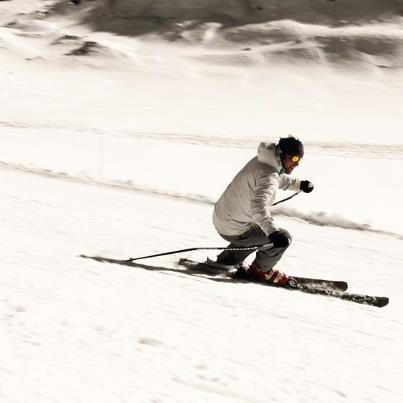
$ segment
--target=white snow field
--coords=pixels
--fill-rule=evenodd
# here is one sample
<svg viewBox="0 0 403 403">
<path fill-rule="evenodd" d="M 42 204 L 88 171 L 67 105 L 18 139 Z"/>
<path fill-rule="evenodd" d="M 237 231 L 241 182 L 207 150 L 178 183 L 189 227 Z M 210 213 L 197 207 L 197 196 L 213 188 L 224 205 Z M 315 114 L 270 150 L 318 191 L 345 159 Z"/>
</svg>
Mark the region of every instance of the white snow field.
<svg viewBox="0 0 403 403">
<path fill-rule="evenodd" d="M 402 228 L 403 91 L 402 70 L 402 1 L 349 0 L 325 1 L 248 1 L 88 0 L 75 7 L 67 1 L 12 0 L 0 2 L 0 242 L 0 403 L 176 402 L 395 403 L 403 401 L 401 369 L 403 365 Z M 253 156 L 260 141 L 275 141 L 291 132 L 305 142 L 305 157 L 295 175 L 316 183 L 312 194 L 301 194 L 275 208 L 276 221 L 293 234 L 293 243 L 278 266 L 289 274 L 345 280 L 351 291 L 390 297 L 390 304 L 381 309 L 331 298 L 192 274 L 175 264 L 180 256 L 196 259 L 215 256 L 214 251 L 200 251 L 139 261 L 136 267 L 84 259 L 81 254 L 122 259 L 184 248 L 226 245 L 214 230 L 211 220 L 213 204 L 236 172 Z"/>
</svg>

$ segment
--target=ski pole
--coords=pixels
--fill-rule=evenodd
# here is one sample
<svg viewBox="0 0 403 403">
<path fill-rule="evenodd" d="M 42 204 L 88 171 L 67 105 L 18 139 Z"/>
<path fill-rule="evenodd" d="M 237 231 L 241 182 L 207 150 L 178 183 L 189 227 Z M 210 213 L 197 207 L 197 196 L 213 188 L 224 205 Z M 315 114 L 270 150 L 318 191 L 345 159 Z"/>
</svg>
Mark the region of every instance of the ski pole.
<svg viewBox="0 0 403 403">
<path fill-rule="evenodd" d="M 131 261 L 130 262 L 143 259 L 168 255 L 181 253 L 199 250 L 229 250 L 233 251 L 242 250 L 254 250 L 260 248 L 265 248 L 270 246 L 273 244 L 269 243 L 271 244 L 256 245 L 247 247 L 236 247 L 232 248 L 224 247 L 199 247 L 189 248 L 171 251 L 156 254 L 139 257 L 131 258 L 127 259 L 127 261 Z"/>
<path fill-rule="evenodd" d="M 267 248 L 273 245 L 270 243 L 268 244 L 251 246 L 247 247 L 238 247 L 234 248 L 222 247 L 199 247 L 189 248 L 171 251 L 150 255 L 140 257 L 130 258 L 126 260 L 130 262 L 154 257 L 166 256 L 167 255 L 176 254 L 193 251 L 200 250 L 229 250 L 233 251 L 240 250 L 254 250 L 260 248 Z M 279 204 L 292 198 L 299 194 L 301 190 L 292 195 L 273 204 L 272 206 Z"/>
<path fill-rule="evenodd" d="M 301 190 L 298 191 L 292 195 L 275 203 L 272 204 L 272 206 L 274 206 L 286 201 L 289 200 L 294 197 L 300 193 L 301 193 Z"/>
</svg>

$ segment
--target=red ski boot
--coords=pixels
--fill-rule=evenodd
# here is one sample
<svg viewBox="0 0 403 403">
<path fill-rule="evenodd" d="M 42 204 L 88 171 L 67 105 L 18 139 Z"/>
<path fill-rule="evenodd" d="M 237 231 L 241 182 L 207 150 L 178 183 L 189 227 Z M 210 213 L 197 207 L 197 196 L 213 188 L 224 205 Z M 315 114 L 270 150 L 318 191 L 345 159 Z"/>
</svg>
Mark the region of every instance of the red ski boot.
<svg viewBox="0 0 403 403">
<path fill-rule="evenodd" d="M 290 278 L 286 274 L 272 268 L 273 269 L 264 272 L 260 265 L 254 260 L 248 269 L 248 273 L 251 277 L 263 282 L 273 285 L 284 286 L 288 284 Z"/>
</svg>

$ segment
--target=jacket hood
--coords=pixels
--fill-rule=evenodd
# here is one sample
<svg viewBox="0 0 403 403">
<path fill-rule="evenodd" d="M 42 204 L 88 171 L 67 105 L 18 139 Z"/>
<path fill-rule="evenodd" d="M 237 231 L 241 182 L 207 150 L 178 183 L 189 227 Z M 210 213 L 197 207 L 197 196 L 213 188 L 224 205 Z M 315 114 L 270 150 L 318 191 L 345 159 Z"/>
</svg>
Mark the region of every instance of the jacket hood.
<svg viewBox="0 0 403 403">
<path fill-rule="evenodd" d="M 278 173 L 282 173 L 283 169 L 280 156 L 276 144 L 272 143 L 261 142 L 258 148 L 257 157 L 258 161 L 268 165 L 274 168 Z"/>
</svg>

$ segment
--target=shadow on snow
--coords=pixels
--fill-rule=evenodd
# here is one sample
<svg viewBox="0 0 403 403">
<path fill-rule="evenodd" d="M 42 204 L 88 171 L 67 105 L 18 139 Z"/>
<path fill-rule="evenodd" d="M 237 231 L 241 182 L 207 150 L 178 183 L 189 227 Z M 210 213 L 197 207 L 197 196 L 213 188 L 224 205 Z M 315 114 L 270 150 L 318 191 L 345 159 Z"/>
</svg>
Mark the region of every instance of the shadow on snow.
<svg viewBox="0 0 403 403">
<path fill-rule="evenodd" d="M 187 275 L 200 277 L 214 281 L 219 282 L 247 282 L 246 280 L 229 278 L 216 277 L 220 274 L 206 273 L 206 269 L 197 269 L 197 267 L 180 269 L 180 268 L 158 266 L 136 263 L 130 260 L 108 258 L 106 257 L 98 256 L 78 255 L 82 258 L 94 260 L 98 262 L 104 263 L 108 263 L 147 270 L 152 271 L 167 272 L 183 274 Z"/>
</svg>

